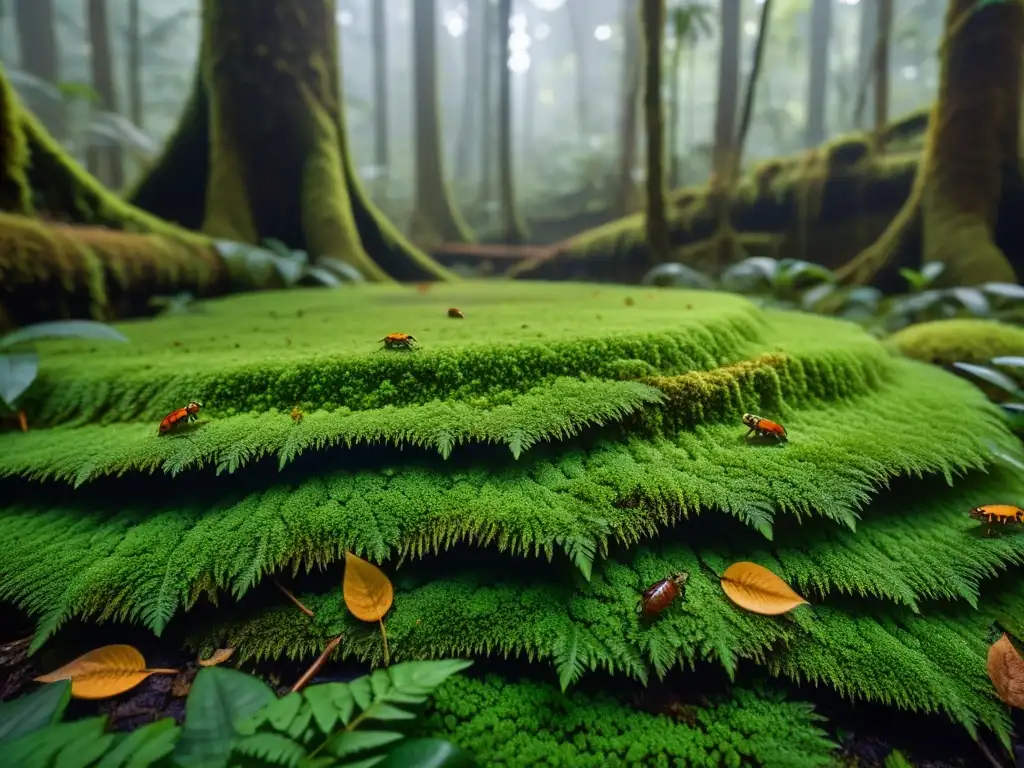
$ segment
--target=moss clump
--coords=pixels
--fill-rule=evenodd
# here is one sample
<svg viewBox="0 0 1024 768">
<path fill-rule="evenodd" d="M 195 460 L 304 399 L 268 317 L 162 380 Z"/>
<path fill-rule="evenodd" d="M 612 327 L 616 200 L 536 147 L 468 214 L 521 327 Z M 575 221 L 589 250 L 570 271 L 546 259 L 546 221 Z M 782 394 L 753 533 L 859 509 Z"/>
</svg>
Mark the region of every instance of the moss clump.
<svg viewBox="0 0 1024 768">
<path fill-rule="evenodd" d="M 993 358 L 1000 356 L 1024 356 L 1024 329 L 1019 327 L 995 321 L 980 319 L 950 319 L 921 323 L 909 326 L 889 336 L 885 342 L 888 347 L 909 358 L 940 365 L 949 365 L 955 362 L 986 364 Z"/>
<path fill-rule="evenodd" d="M 340 653 L 374 661 L 380 656 L 379 634 L 346 618 L 335 590 L 327 593 L 308 571 L 331 567 L 348 550 L 370 557 L 395 575 L 397 599 L 387 621 L 394 657 L 503 653 L 550 665 L 566 687 L 591 668 L 644 681 L 677 665 L 719 664 L 732 674 L 745 662 L 797 679 L 814 679 L 861 698 L 944 713 L 971 729 L 981 722 L 1005 734 L 1007 722 L 984 677 L 985 626 L 996 616 L 985 585 L 1022 562 L 1024 537 L 973 538 L 967 508 L 1024 494 L 1019 479 L 991 470 L 991 450 L 1019 451 L 996 409 L 972 385 L 931 366 L 900 358 L 853 324 L 757 309 L 737 296 L 587 286 L 492 284 L 439 287 L 426 295 L 388 286 L 275 295 L 202 303 L 195 315 L 121 326 L 133 341 L 117 352 L 77 341 L 42 345 L 44 369 L 26 404 L 43 429 L 0 437 L 0 595 L 38 618 L 37 646 L 73 617 L 140 622 L 159 633 L 189 609 L 197 645 L 227 639 L 243 657 L 314 653 L 344 629 Z M 731 560 L 763 561 L 809 596 L 817 616 L 759 617 L 727 602 L 717 578 Z M 647 629 L 636 624 L 638 590 L 678 569 L 691 573 L 686 598 Z M 207 404 L 205 421 L 178 436 L 156 437 L 158 418 L 192 398 Z M 290 569 L 317 615 L 310 622 L 280 601 L 267 576 Z M 744 439 L 744 409 L 782 420 L 791 439 L 780 444 Z M 417 336 L 418 352 L 379 351 L 378 339 L 397 330 Z M 298 402 L 307 414 L 297 425 L 286 413 Z M 447 307 L 464 308 L 466 321 L 448 321 Z M 203 619 L 209 600 L 221 604 L 212 623 Z M 930 632 L 949 650 L 931 648 Z M 1008 597 L 1002 615 L 1019 608 Z"/>
<path fill-rule="evenodd" d="M 463 678 L 451 680 L 438 692 L 420 729 L 426 735 L 444 735 L 472 753 L 480 764 L 495 768 L 550 766 L 605 768 L 630 765 L 707 767 L 757 765 L 766 768 L 812 768 L 833 765 L 833 745 L 818 726 L 820 719 L 807 704 L 785 701 L 771 692 L 738 689 L 726 700 L 699 706 L 677 704 L 678 719 L 628 709 L 610 695 L 566 695 L 549 686 L 527 681 L 511 682 L 492 675 L 482 680 Z"/>
</svg>

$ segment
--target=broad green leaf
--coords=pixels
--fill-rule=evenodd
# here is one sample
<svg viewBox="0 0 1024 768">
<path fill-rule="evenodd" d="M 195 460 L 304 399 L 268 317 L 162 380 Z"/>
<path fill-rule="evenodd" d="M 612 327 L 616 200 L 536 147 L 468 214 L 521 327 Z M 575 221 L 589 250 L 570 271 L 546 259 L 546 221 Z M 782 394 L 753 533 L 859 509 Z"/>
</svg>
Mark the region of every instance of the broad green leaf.
<svg viewBox="0 0 1024 768">
<path fill-rule="evenodd" d="M 1020 300 L 1024 301 L 1024 286 L 1012 283 L 1006 283 L 992 282 L 981 285 L 981 290 L 988 294 L 1004 298 Z"/>
<path fill-rule="evenodd" d="M 954 362 L 953 367 L 1007 392 L 1011 394 L 1017 394 L 1019 389 L 1016 383 L 1009 377 L 1000 371 L 987 367 L 968 363 L 958 362 Z"/>
<path fill-rule="evenodd" d="M 373 696 L 371 686 L 369 680 L 369 676 L 362 676 L 352 680 L 348 684 L 348 689 L 360 710 L 364 711 L 371 705 Z"/>
<path fill-rule="evenodd" d="M 345 281 L 353 283 L 360 283 L 365 282 L 365 277 L 353 266 L 341 260 L 331 257 L 321 257 L 316 260 L 316 265 L 335 273 Z"/>
<path fill-rule="evenodd" d="M 907 268 L 899 268 L 899 273 L 906 281 L 911 290 L 919 290 L 927 284 L 926 278 L 919 272 L 915 270 Z"/>
<path fill-rule="evenodd" d="M 60 721 L 71 697 L 71 680 L 64 680 L 53 684 L 45 685 L 28 694 L 7 702 L 0 703 L 0 741 L 11 741 L 22 737 Z"/>
<path fill-rule="evenodd" d="M 330 741 L 330 751 L 337 757 L 342 757 L 364 751 L 378 748 L 402 739 L 404 734 L 398 732 L 384 731 L 355 730 L 341 733 Z"/>
<path fill-rule="evenodd" d="M 454 659 L 401 662 L 394 665 L 389 669 L 393 683 L 399 689 L 412 689 L 417 692 L 422 691 L 433 691 L 451 676 L 468 668 L 474 663 L 470 660 Z"/>
<path fill-rule="evenodd" d="M 855 305 L 868 307 L 874 309 L 879 305 L 883 297 L 882 293 L 879 289 L 869 286 L 862 286 L 851 289 L 847 292 L 845 297 L 847 305 Z"/>
<path fill-rule="evenodd" d="M 407 740 L 392 750 L 381 764 L 381 768 L 474 768 L 476 763 L 470 754 L 449 742 L 439 739 L 423 738 Z"/>
<path fill-rule="evenodd" d="M 308 702 L 300 698 L 300 706 L 298 711 L 284 732 L 294 740 L 301 741 L 310 728 L 312 717 L 312 710 Z"/>
<path fill-rule="evenodd" d="M 379 765 L 386 759 L 386 755 L 378 755 L 375 756 L 355 761 L 346 761 L 338 766 L 340 768 L 372 768 Z"/>
<path fill-rule="evenodd" d="M 824 266 L 801 260 L 784 260 L 779 263 L 775 276 L 776 285 L 783 287 L 799 284 L 835 283 L 835 274 Z"/>
<path fill-rule="evenodd" d="M 923 265 L 920 271 L 920 274 L 928 285 L 932 283 L 945 271 L 945 264 L 941 262 L 928 262 Z"/>
<path fill-rule="evenodd" d="M 327 287 L 338 287 L 343 284 L 341 279 L 333 273 L 321 267 L 313 265 L 305 267 L 303 272 L 305 276 L 313 279 Z"/>
<path fill-rule="evenodd" d="M 172 718 L 164 718 L 148 724 L 126 735 L 111 751 L 107 752 L 95 768 L 145 768 L 155 763 L 172 752 L 181 730 Z"/>
<path fill-rule="evenodd" d="M 123 342 L 127 342 L 128 338 L 123 334 L 112 327 L 103 323 L 81 320 L 67 320 L 33 324 L 14 331 L 0 338 L 0 349 L 19 343 L 49 338 L 74 338 L 107 340 Z"/>
<path fill-rule="evenodd" d="M 302 703 L 302 696 L 296 692 L 292 692 L 266 706 L 262 713 L 267 721 L 275 730 L 282 731 L 287 730 L 292 721 L 298 713 Z"/>
<path fill-rule="evenodd" d="M 310 706 L 313 718 L 320 730 L 325 734 L 329 734 L 332 730 L 339 717 L 339 712 L 335 700 L 335 695 L 331 687 L 342 685 L 338 683 L 325 683 L 307 687 L 302 694 Z"/>
<path fill-rule="evenodd" d="M 338 711 L 338 719 L 346 726 L 350 723 L 354 713 L 356 701 L 349 684 L 339 683 L 332 683 L 331 686 L 338 686 L 332 687 L 331 694 Z"/>
<path fill-rule="evenodd" d="M 642 279 L 642 284 L 670 287 L 678 287 L 709 290 L 714 290 L 717 286 L 716 282 L 710 277 L 687 265 L 679 263 L 665 263 L 654 267 L 645 274 Z"/>
<path fill-rule="evenodd" d="M 975 288 L 960 287 L 951 289 L 951 294 L 973 315 L 977 317 L 983 317 L 988 316 L 991 312 L 991 307 L 987 298 L 982 292 Z"/>
<path fill-rule="evenodd" d="M 759 287 L 763 287 L 774 284 L 776 274 L 780 263 L 774 259 L 766 257 L 750 257 L 729 267 L 721 276 L 721 283 L 726 290 L 741 293 L 751 291 Z"/>
<path fill-rule="evenodd" d="M 19 739 L 0 742 L 0 766 L 23 768 L 54 768 L 58 765 L 64 766 L 61 760 L 71 761 L 76 754 L 89 757 L 91 761 L 98 759 L 114 740 L 114 735 L 105 733 L 107 718 L 102 716 L 66 723 L 59 723 L 51 727 L 35 731 Z M 66 762 L 68 766 L 86 766 L 90 763 Z"/>
<path fill-rule="evenodd" d="M 811 287 L 803 292 L 800 301 L 800 305 L 803 310 L 809 312 L 813 311 L 818 304 L 833 293 L 836 289 L 833 283 L 823 282 Z"/>
<path fill-rule="evenodd" d="M 1020 356 L 1001 356 L 991 359 L 991 364 L 998 366 L 1018 368 L 1024 368 L 1024 357 Z"/>
<path fill-rule="evenodd" d="M 372 693 L 375 699 L 383 697 L 392 686 L 392 681 L 388 670 L 378 668 L 372 672 L 369 679 Z"/>
<path fill-rule="evenodd" d="M 25 392 L 35 379 L 38 371 L 39 361 L 37 353 L 33 351 L 0 354 L 0 398 L 9 408 L 14 409 L 17 399 Z"/>
<path fill-rule="evenodd" d="M 414 714 L 398 708 L 387 703 L 378 701 L 372 705 L 366 712 L 367 719 L 386 721 L 407 720 L 416 718 Z"/>
<path fill-rule="evenodd" d="M 293 251 L 282 241 L 276 238 L 266 238 L 261 242 L 267 249 L 284 258 L 291 258 Z"/>
<path fill-rule="evenodd" d="M 199 670 L 187 699 L 184 725 L 173 755 L 175 762 L 184 768 L 222 768 L 226 765 L 236 733 L 236 724 L 254 714 L 275 699 L 274 691 L 259 679 L 236 670 L 220 667 L 210 667 Z"/>
</svg>

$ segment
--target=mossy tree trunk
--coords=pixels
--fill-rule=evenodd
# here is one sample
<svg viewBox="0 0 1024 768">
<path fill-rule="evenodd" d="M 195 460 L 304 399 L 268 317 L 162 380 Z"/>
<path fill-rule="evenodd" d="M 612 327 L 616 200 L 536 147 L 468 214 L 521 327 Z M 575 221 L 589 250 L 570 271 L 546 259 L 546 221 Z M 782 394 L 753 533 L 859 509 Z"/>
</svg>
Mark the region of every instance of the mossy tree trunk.
<svg viewBox="0 0 1024 768">
<path fill-rule="evenodd" d="M 809 39 L 810 37 L 807 113 L 805 133 L 805 145 L 809 148 L 825 142 L 827 135 L 827 102 L 830 40 L 832 29 L 832 4 L 834 0 L 812 0 L 810 18 Z"/>
<path fill-rule="evenodd" d="M 838 272 L 842 282 L 899 287 L 898 269 L 935 261 L 946 265 L 940 281 L 952 285 L 969 285 L 992 281 L 1016 282 L 1018 274 L 994 240 L 1002 209 L 1004 223 L 1024 201 L 1019 142 L 1022 53 L 1024 49 L 1024 5 L 1020 1 L 992 3 L 981 0 L 950 0 L 946 16 L 944 40 L 941 52 L 941 82 L 928 132 L 924 154 L 910 198 L 879 240 Z M 1019 218 L 1012 223 L 1013 231 L 1020 231 Z"/>
<path fill-rule="evenodd" d="M 437 71 L 437 0 L 417 0 L 413 5 L 412 23 L 414 84 L 413 88 L 416 156 L 415 165 L 415 200 L 411 229 L 414 239 L 421 244 L 433 247 L 445 242 L 466 242 L 472 238 L 467 226 L 457 211 L 446 177 L 443 144 L 441 139 Z"/>
<path fill-rule="evenodd" d="M 641 8 L 645 57 L 644 100 L 647 146 L 646 211 L 646 231 L 652 264 L 670 261 L 671 247 L 666 207 L 665 156 L 665 133 L 662 96 L 662 68 L 666 14 L 666 0 L 643 0 Z"/>
<path fill-rule="evenodd" d="M 624 49 L 622 60 L 621 100 L 618 133 L 618 163 L 616 183 L 613 187 L 613 197 L 610 208 L 612 215 L 623 216 L 636 210 L 637 184 L 633 174 L 638 165 L 639 125 L 639 105 L 643 79 L 642 74 L 643 62 L 641 25 L 636 6 L 630 1 L 622 4 L 623 21 Z"/>
<path fill-rule="evenodd" d="M 198 80 L 178 127 L 162 157 L 134 191 L 132 202 L 159 216 L 218 237 L 254 244 L 269 236 L 316 256 L 331 256 L 351 264 L 371 280 L 450 279 L 452 275 L 407 242 L 370 203 L 356 175 L 345 139 L 334 1 L 250 0 L 243 4 L 225 0 L 205 0 Z"/>
<path fill-rule="evenodd" d="M 511 16 L 512 0 L 498 0 L 497 9 L 497 32 L 500 42 L 498 108 L 499 202 L 502 218 L 503 238 L 506 243 L 517 244 L 526 240 L 527 236 L 526 227 L 519 213 L 515 195 L 515 184 L 512 153 L 512 104 L 511 71 L 507 63 L 511 52 L 509 28 Z"/>
<path fill-rule="evenodd" d="M 107 4 L 106 0 L 88 0 L 87 11 L 87 25 L 90 44 L 90 57 L 92 84 L 99 97 L 100 107 L 107 112 L 116 113 L 118 109 L 110 40 L 110 29 Z M 123 155 L 120 146 L 112 146 L 107 148 L 90 147 L 87 153 L 87 169 L 114 189 L 120 189 L 124 183 L 124 170 Z"/>
</svg>

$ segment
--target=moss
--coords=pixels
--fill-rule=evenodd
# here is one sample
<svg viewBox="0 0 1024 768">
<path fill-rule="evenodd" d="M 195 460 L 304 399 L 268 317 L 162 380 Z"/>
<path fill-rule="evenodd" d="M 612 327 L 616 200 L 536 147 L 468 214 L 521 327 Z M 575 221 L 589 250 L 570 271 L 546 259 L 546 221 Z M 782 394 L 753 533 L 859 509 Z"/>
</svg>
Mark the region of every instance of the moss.
<svg viewBox="0 0 1024 768">
<path fill-rule="evenodd" d="M 986 364 L 993 358 L 1000 356 L 1024 356 L 1024 328 L 999 322 L 981 319 L 951 319 L 915 324 L 894 333 L 886 339 L 885 344 L 900 354 L 916 360 L 947 366 L 955 362 Z"/>
<path fill-rule="evenodd" d="M 28 165 L 28 150 L 24 134 L 17 118 L 18 112 L 17 97 L 3 75 L 2 67 L 0 67 L 0 158 L 4 158 L 0 167 L 0 210 L 15 213 L 30 215 L 33 211 L 32 191 L 26 176 L 26 169 Z"/>
<path fill-rule="evenodd" d="M 549 686 L 530 681 L 509 681 L 492 674 L 481 680 L 470 678 L 453 679 L 438 691 L 418 732 L 446 737 L 473 754 L 480 764 L 500 768 L 551 766 L 606 768 L 629 765 L 713 767 L 755 765 L 765 768 L 810 768 L 833 765 L 832 745 L 818 726 L 820 719 L 807 704 L 785 701 L 775 692 L 753 689 L 736 689 L 728 700 L 696 705 L 677 703 L 670 707 L 672 717 L 631 710 L 610 695 L 566 695 Z"/>
</svg>

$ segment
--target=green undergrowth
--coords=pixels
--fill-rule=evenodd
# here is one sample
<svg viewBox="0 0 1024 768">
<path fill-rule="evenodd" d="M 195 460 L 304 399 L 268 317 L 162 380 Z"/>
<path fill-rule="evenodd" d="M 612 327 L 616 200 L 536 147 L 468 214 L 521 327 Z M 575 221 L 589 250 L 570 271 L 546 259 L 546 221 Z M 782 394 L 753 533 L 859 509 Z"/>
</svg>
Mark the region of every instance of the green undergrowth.
<svg viewBox="0 0 1024 768">
<path fill-rule="evenodd" d="M 159 633 L 175 613 L 204 595 L 229 590 L 237 599 L 272 570 L 328 565 L 349 550 L 378 561 L 441 551 L 461 542 L 549 559 L 561 551 L 586 576 L 611 542 L 634 543 L 701 511 L 732 515 L 769 537 L 776 517 L 826 518 L 851 528 L 856 525 L 857 510 L 895 475 L 946 475 L 986 465 L 990 442 L 1010 449 L 1012 439 L 979 392 L 955 377 L 912 363 L 897 362 L 905 380 L 874 396 L 851 399 L 842 406 L 799 411 L 789 423 L 790 442 L 778 445 L 745 443 L 742 424 L 698 427 L 672 438 L 631 439 L 573 448 L 546 448 L 517 461 L 477 465 L 439 460 L 370 466 L 360 471 L 327 469 L 318 461 L 281 474 L 244 472 L 233 478 L 181 475 L 172 480 L 134 478 L 72 490 L 52 485 L 20 484 L 13 503 L 0 508 L 0 542 L 18 542 L 0 550 L 0 595 L 41 617 L 40 641 L 71 617 L 138 619 Z M 953 424 L 936 422 L 930 417 L 973 398 L 975 407 Z"/>
<path fill-rule="evenodd" d="M 767 768 L 816 768 L 835 764 L 832 754 L 835 747 L 820 728 L 821 719 L 808 704 L 783 700 L 777 693 L 751 689 L 736 689 L 728 699 L 700 705 L 679 705 L 677 718 L 629 709 L 610 695 L 563 694 L 556 688 L 531 681 L 510 681 L 492 674 L 483 679 L 453 678 L 439 690 L 418 727 L 425 735 L 443 735 L 473 754 L 480 764 L 493 768 L 515 768 L 533 766 L 584 768 L 616 768 L 629 765 L 661 766 L 686 765 L 694 768 L 751 765 Z"/>
</svg>

